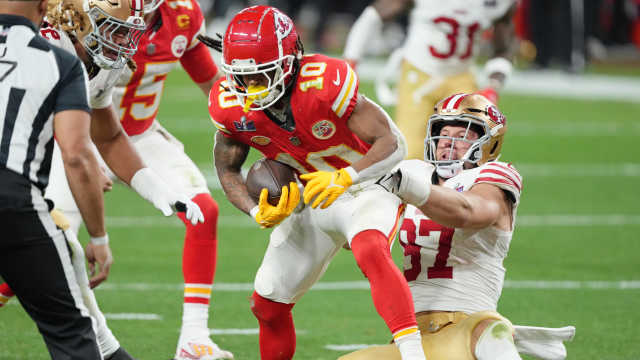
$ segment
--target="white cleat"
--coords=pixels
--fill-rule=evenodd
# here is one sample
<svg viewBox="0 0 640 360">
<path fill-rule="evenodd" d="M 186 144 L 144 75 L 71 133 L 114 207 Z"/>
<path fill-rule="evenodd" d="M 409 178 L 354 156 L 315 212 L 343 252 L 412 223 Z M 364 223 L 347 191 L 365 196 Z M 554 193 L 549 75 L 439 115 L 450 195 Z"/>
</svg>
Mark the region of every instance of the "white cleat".
<svg viewBox="0 0 640 360">
<path fill-rule="evenodd" d="M 205 360 L 228 359 L 233 359 L 234 357 L 232 353 L 222 349 L 207 336 L 195 338 L 183 338 L 181 335 L 176 352 L 175 360 Z"/>
</svg>

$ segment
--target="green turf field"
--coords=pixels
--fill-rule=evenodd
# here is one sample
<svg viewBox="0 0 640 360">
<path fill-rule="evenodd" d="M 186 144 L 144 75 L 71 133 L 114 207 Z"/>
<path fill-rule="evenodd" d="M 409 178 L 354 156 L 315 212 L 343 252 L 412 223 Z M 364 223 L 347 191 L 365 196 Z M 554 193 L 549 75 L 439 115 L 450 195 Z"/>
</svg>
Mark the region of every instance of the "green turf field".
<svg viewBox="0 0 640 360">
<path fill-rule="evenodd" d="M 510 254 L 506 261 L 508 283 L 500 302 L 499 310 L 516 324 L 546 326 L 576 325 L 576 339 L 567 345 L 570 359 L 639 359 L 638 331 L 640 300 L 640 213 L 638 185 L 640 178 L 638 104 L 568 100 L 558 98 L 505 96 L 499 101 L 510 127 L 501 159 L 513 162 L 524 176 L 524 191 Z M 175 350 L 182 310 L 181 271 L 182 228 L 178 220 L 165 218 L 129 190 L 118 185 L 107 197 L 108 224 L 115 261 L 108 281 L 96 291 L 102 309 L 109 317 L 124 314 L 142 314 L 146 320 L 109 319 L 109 324 L 121 343 L 135 356 L 144 360 L 170 359 Z M 360 286 L 364 280 L 349 251 L 341 251 L 322 280 L 326 287 L 309 292 L 293 310 L 299 337 L 295 359 L 334 359 L 345 352 L 327 349 L 327 345 L 371 344 L 388 342 L 389 332 L 375 311 L 368 291 Z M 269 231 L 260 229 L 249 219 L 230 205 L 220 190 L 211 189 L 221 208 L 219 228 L 218 266 L 215 279 L 219 289 L 213 291 L 210 324 L 215 342 L 235 353 L 237 359 L 258 359 L 257 322 L 248 308 L 252 281 L 266 247 Z M 159 116 L 160 122 L 185 144 L 187 152 L 213 181 L 212 150 L 214 128 L 209 121 L 204 97 L 183 72 L 177 71 L 169 75 Z M 14 298 L 0 312 L 0 359 L 48 359 L 48 354 L 34 325 Z M 357 282 L 343 291 L 326 289 L 345 282 Z M 396 245 L 393 256 L 400 264 L 401 254 Z M 363 84 L 361 91 L 371 94 L 371 86 Z"/>
</svg>

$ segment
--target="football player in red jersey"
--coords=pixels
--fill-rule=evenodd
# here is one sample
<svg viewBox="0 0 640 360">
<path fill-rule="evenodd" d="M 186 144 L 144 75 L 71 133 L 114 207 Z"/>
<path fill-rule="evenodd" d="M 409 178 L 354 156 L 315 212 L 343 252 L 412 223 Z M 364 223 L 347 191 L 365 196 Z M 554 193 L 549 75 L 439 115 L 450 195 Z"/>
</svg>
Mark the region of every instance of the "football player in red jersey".
<svg viewBox="0 0 640 360">
<path fill-rule="evenodd" d="M 240 11 L 230 22 L 222 39 L 201 38 L 209 45 L 223 51 L 222 67 L 227 77 L 215 85 L 209 94 L 209 112 L 218 129 L 214 152 L 216 170 L 228 199 L 264 228 L 274 227 L 264 259 L 256 275 L 251 308 L 258 320 L 260 329 L 260 351 L 262 359 L 291 359 L 295 352 L 296 341 L 291 309 L 322 275 L 333 257 L 344 245 L 350 246 L 358 265 L 369 281 L 374 305 L 392 333 L 403 359 L 425 359 L 408 286 L 391 257 L 390 246 L 404 208 L 399 198 L 374 183 L 377 177 L 389 170 L 407 154 L 404 139 L 384 110 L 358 92 L 358 80 L 355 73 L 345 61 L 321 55 L 303 56 L 302 44 L 291 19 L 275 8 L 267 6 L 253 6 Z M 299 203 L 300 193 L 296 182 L 283 187 L 279 205 L 273 206 L 267 202 L 267 190 L 263 189 L 258 205 L 248 194 L 240 171 L 251 146 L 267 157 L 287 164 L 296 169 L 305 185 L 303 196 L 305 205 Z"/>
<path fill-rule="evenodd" d="M 184 281 L 184 292 L 182 325 L 175 356 L 176 360 L 191 359 L 233 359 L 232 353 L 221 349 L 210 339 L 208 325 L 209 305 L 216 264 L 218 205 L 210 194 L 204 176 L 185 152 L 182 144 L 159 124 L 156 118 L 167 74 L 180 63 L 195 83 L 207 96 L 213 84 L 221 75 L 213 61 L 208 48 L 197 39 L 197 35 L 203 33 L 205 28 L 204 18 L 197 0 L 146 0 L 144 18 L 147 28 L 139 43 L 138 52 L 132 57 L 138 67 L 134 72 L 127 68 L 116 84 L 113 100 L 123 128 L 147 165 L 156 172 L 175 190 L 185 194 L 201 208 L 206 222 L 194 226 L 179 215 L 186 227 L 182 259 L 182 266 Z"/>
</svg>

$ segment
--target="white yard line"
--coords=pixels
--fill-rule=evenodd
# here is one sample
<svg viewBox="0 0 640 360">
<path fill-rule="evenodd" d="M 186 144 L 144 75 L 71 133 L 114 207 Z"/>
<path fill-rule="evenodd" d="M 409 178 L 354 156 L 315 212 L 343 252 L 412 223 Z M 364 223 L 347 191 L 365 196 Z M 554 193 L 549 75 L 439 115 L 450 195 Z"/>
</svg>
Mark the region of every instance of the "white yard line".
<svg viewBox="0 0 640 360">
<path fill-rule="evenodd" d="M 591 281 L 539 280 L 505 280 L 504 289 L 550 290 L 636 290 L 640 289 L 640 280 L 618 281 Z M 144 283 L 113 283 L 112 282 L 102 284 L 95 289 L 102 291 L 183 291 L 183 284 Z M 345 281 L 343 282 L 318 282 L 311 290 L 320 291 L 361 290 L 369 290 L 369 283 L 366 281 Z M 253 290 L 253 283 L 214 283 L 213 287 L 213 291 L 220 292 L 245 292 Z"/>
<path fill-rule="evenodd" d="M 160 315 L 151 313 L 104 313 L 105 317 L 110 320 L 136 320 L 155 321 L 164 319 Z"/>
<path fill-rule="evenodd" d="M 600 215 L 594 214 L 579 215 L 573 214 L 559 214 L 537 215 L 518 214 L 517 221 L 517 227 L 581 227 L 604 226 L 630 226 L 640 225 L 640 215 L 628 214 L 604 214 Z M 159 216 L 139 216 L 135 217 L 119 216 L 108 216 L 106 219 L 107 226 L 111 228 L 118 228 L 135 227 L 139 228 L 152 227 L 183 227 L 182 222 L 175 217 L 167 218 Z M 234 216 L 226 215 L 221 215 L 218 221 L 221 227 L 230 228 L 234 228 L 238 227 L 242 228 L 257 227 L 254 221 L 247 216 L 241 215 Z"/>
<path fill-rule="evenodd" d="M 334 351 L 353 351 L 374 346 L 379 346 L 384 345 L 386 344 L 344 344 L 340 345 L 334 344 L 327 344 L 329 345 L 325 345 L 325 349 L 331 350 Z"/>
</svg>

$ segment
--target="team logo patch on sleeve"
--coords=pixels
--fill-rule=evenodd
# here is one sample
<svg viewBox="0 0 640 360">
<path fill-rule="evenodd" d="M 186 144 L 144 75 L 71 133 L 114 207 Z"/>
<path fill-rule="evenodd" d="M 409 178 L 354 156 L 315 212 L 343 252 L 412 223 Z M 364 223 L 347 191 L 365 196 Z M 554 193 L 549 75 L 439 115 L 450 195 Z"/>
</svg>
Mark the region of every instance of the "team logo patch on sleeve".
<svg viewBox="0 0 640 360">
<path fill-rule="evenodd" d="M 183 35 L 178 35 L 172 40 L 171 47 L 172 52 L 175 57 L 181 57 L 184 53 L 187 47 L 188 41 L 188 39 Z"/>
<path fill-rule="evenodd" d="M 318 139 L 323 140 L 327 139 L 331 137 L 335 134 L 336 130 L 335 124 L 328 120 L 320 120 L 312 125 L 312 132 L 314 136 Z"/>
</svg>

